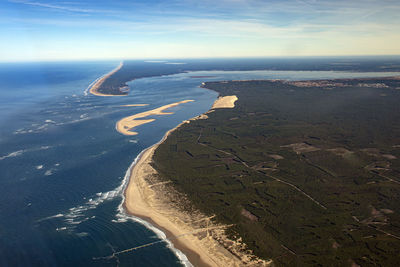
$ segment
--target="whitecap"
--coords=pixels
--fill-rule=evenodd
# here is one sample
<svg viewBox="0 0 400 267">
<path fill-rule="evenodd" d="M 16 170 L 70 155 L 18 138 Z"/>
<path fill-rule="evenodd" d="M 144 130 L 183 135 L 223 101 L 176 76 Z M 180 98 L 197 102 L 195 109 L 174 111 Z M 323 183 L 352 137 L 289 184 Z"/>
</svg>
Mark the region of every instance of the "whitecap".
<svg viewBox="0 0 400 267">
<path fill-rule="evenodd" d="M 46 150 L 52 147 L 50 146 L 42 146 L 37 148 L 23 149 L 9 153 L 9 154 L 4 156 L 0 156 L 0 160 L 2 160 L 8 158 L 16 157 L 21 155 L 27 152 L 31 152 L 43 150 Z"/>
<path fill-rule="evenodd" d="M 85 232 L 82 232 L 75 234 L 80 237 L 84 237 L 89 235 L 89 233 Z"/>
<path fill-rule="evenodd" d="M 2 160 L 6 158 L 15 157 L 22 155 L 25 151 L 26 153 L 26 150 L 17 150 L 19 151 L 12 152 L 7 155 L 0 157 L 0 160 Z"/>
<path fill-rule="evenodd" d="M 102 75 L 102 76 L 96 79 L 91 83 L 89 85 L 84 91 L 84 96 L 87 96 L 89 92 L 91 87 L 100 79 L 105 75 Z"/>
<path fill-rule="evenodd" d="M 37 220 L 37 222 L 41 222 L 47 220 L 57 218 L 64 217 L 64 214 L 58 213 L 58 214 L 50 216 Z"/>
<path fill-rule="evenodd" d="M 35 130 L 38 131 L 43 130 L 48 129 L 46 128 L 50 125 L 46 123 L 46 124 L 40 126 Z"/>
<path fill-rule="evenodd" d="M 183 65 L 188 63 L 178 62 L 168 62 L 164 64 L 175 65 Z"/>
</svg>

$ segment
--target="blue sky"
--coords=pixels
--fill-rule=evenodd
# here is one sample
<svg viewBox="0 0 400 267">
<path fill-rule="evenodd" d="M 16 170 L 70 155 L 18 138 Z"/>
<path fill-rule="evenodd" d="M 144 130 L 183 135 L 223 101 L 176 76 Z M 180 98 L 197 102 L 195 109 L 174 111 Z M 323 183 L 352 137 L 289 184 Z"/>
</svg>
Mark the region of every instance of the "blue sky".
<svg viewBox="0 0 400 267">
<path fill-rule="evenodd" d="M 240 57 L 273 56 L 388 55 L 400 55 L 400 1 L 396 0 L 279 0 L 266 1 L 254 0 L 183 0 L 163 1 L 151 0 L 129 1 L 118 0 L 110 1 L 76 1 L 70 0 L 60 1 L 38 0 L 0 0 L 0 61 L 65 60 L 98 59 L 151 58 Z"/>
</svg>

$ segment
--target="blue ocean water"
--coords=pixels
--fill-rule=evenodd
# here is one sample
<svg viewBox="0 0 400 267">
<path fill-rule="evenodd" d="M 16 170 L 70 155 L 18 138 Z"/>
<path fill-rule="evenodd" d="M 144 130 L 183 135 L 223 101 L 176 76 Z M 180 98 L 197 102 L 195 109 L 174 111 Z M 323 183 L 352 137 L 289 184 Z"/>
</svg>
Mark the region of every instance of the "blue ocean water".
<svg viewBox="0 0 400 267">
<path fill-rule="evenodd" d="M 199 87 L 201 82 L 216 80 L 269 79 L 287 79 L 298 80 L 311 79 L 392 76 L 399 73 L 377 73 L 318 71 L 199 71 L 164 76 L 137 79 L 129 83 L 131 90 L 128 96 L 114 97 L 100 97 L 87 94 L 87 89 L 94 80 L 116 67 L 120 62 L 71 62 L 67 63 L 18 63 L 0 64 L 0 262 L 0 266 L 170 266 L 189 265 L 184 255 L 173 249 L 168 241 L 157 243 L 152 246 L 106 259 L 102 258 L 119 251 L 163 239 L 163 233 L 142 221 L 126 214 L 121 207 L 123 189 L 127 182 L 127 173 L 141 151 L 159 141 L 166 132 L 183 121 L 207 111 L 217 97 L 217 93 Z M 171 109 L 175 114 L 166 116 L 155 116 L 156 121 L 139 127 L 137 136 L 124 136 L 115 131 L 115 124 L 120 118 L 186 99 L 196 100 Z M 150 104 L 144 107 L 122 107 L 128 104 Z M 199 78 L 195 76 L 211 76 Z"/>
</svg>

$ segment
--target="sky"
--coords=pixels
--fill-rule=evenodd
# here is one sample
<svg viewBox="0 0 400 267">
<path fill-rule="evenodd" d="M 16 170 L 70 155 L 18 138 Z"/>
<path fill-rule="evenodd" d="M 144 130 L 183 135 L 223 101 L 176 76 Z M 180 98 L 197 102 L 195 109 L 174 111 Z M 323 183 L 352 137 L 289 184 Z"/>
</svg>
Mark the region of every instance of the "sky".
<svg viewBox="0 0 400 267">
<path fill-rule="evenodd" d="M 30 61 L 120 59 L 230 57 L 329 56 L 356 55 L 400 55 L 400 0 L 221 0 L 96 0 L 67 0 L 61 1 L 39 0 L 0 0 L 0 61 Z"/>
</svg>

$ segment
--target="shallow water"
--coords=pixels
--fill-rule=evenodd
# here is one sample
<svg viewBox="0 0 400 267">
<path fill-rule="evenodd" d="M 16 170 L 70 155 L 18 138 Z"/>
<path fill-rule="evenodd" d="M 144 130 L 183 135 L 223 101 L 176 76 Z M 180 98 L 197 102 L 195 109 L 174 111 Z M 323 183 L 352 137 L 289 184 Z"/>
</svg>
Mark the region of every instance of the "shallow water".
<svg viewBox="0 0 400 267">
<path fill-rule="evenodd" d="M 128 169 L 142 150 L 159 141 L 166 132 L 183 121 L 207 111 L 217 96 L 216 92 L 200 88 L 201 82 L 214 80 L 267 79 L 310 79 L 390 76 L 394 73 L 364 73 L 292 71 L 201 71 L 165 76 L 139 79 L 129 83 L 131 90 L 129 95 L 124 97 L 99 97 L 85 94 L 89 85 L 97 78 L 115 68 L 120 62 L 76 62 L 72 63 L 58 63 L 0 64 L 0 187 L 0 266 L 101 266 L 105 265 L 178 266 L 185 262 L 185 257 L 171 248 L 168 242 L 161 242 L 149 247 L 108 259 L 96 259 L 126 249 L 163 239 L 163 233 L 124 213 L 120 206 Z M 153 116 L 157 120 L 139 127 L 137 136 L 124 136 L 115 131 L 115 124 L 120 118 L 190 98 L 196 101 L 172 108 L 173 115 Z M 120 107 L 127 104 L 150 104 L 144 107 Z M 214 76 L 206 78 L 191 78 L 191 76 Z"/>
</svg>

